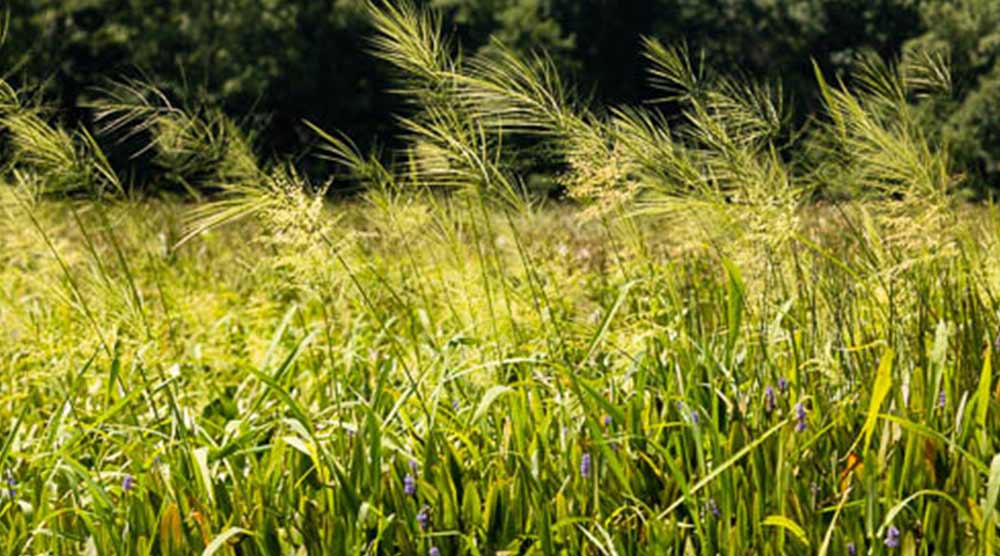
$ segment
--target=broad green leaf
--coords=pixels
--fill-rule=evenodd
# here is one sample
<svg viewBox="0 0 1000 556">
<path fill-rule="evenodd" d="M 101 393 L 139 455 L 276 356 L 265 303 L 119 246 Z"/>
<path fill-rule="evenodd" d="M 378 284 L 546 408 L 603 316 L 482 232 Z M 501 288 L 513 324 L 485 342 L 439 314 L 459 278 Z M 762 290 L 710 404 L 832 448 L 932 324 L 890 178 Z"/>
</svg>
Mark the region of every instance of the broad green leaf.
<svg viewBox="0 0 1000 556">
<path fill-rule="evenodd" d="M 808 547 L 810 544 L 805 532 L 796 522 L 787 517 L 779 515 L 771 515 L 764 519 L 762 523 L 767 526 L 779 527 L 787 530 L 799 541 Z"/>
<path fill-rule="evenodd" d="M 883 353 L 877 370 L 875 382 L 872 389 L 872 393 L 866 420 L 861 433 L 854 443 L 855 447 L 859 441 L 864 437 L 864 446 L 862 451 L 866 453 L 870 443 L 871 437 L 878 420 L 880 407 L 890 391 L 892 384 L 892 366 L 895 353 L 893 349 L 887 347 Z"/>
<path fill-rule="evenodd" d="M 976 423 L 980 430 L 985 430 L 987 415 L 990 399 L 991 381 L 992 367 L 991 362 L 992 346 L 987 346 L 985 350 L 983 363 L 976 395 Z"/>
<path fill-rule="evenodd" d="M 213 482 L 208 464 L 208 447 L 200 447 L 192 450 L 192 457 L 194 465 L 199 477 L 199 481 L 202 485 L 204 494 L 207 496 L 210 504 L 215 505 L 215 500 Z"/>
</svg>

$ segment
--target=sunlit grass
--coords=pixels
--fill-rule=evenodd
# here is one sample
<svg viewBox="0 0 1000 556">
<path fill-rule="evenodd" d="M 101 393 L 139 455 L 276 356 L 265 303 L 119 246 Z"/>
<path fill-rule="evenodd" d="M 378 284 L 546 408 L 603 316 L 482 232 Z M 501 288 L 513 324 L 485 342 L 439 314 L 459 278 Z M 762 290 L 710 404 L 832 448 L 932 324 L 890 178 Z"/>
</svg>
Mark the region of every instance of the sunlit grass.
<svg viewBox="0 0 1000 556">
<path fill-rule="evenodd" d="M 169 170 L 162 180 L 189 194 L 184 200 L 142 199 L 117 177 L 91 134 L 64 130 L 4 86 L 0 122 L 9 137 L 0 196 L 0 554 L 894 554 L 994 554 L 1000 489 L 1000 385 L 993 367 L 1000 344 L 1000 221 L 995 206 L 965 206 L 953 196 L 960 174 L 909 112 L 918 96 L 949 91 L 948 70 L 934 54 L 893 66 L 869 59 L 846 85 L 816 74 L 825 107 L 805 131 L 790 129 L 779 87 L 718 77 L 691 53 L 647 40 L 652 78 L 678 114 L 673 119 L 653 107 L 592 108 L 577 99 L 543 54 L 525 61 L 498 45 L 484 58 L 461 59 L 450 47 L 434 17 L 402 4 L 371 6 L 375 54 L 401 71 L 398 90 L 414 103 L 401 121 L 406 147 L 394 156 L 360 153 L 349 139 L 311 126 L 337 173 L 324 183 L 312 184 L 290 164 L 261 160 L 252 137 L 218 111 L 192 112 L 173 106 L 152 86 L 127 82 L 110 88 L 96 106 L 103 141 L 143 135 L 142 153 Z M 529 189 L 522 159 L 544 153 L 571 201 L 552 203 Z M 355 199 L 329 202 L 324 195 L 339 180 L 363 191 Z M 832 187 L 844 193 L 839 202 L 817 201 Z"/>
<path fill-rule="evenodd" d="M 462 207 L 411 206 L 435 215 L 399 237 L 383 236 L 365 205 L 332 205 L 354 229 L 354 239 L 305 275 L 253 223 L 219 230 L 174 250 L 170 242 L 184 234 L 183 207 L 167 204 L 105 206 L 44 203 L 34 209 L 37 229 L 22 216 L 4 224 L 2 283 L 4 467 L 11 479 L 0 519 L 7 552 L 108 553 L 192 553 L 229 531 L 224 550 L 247 554 L 359 552 L 426 553 L 432 544 L 447 554 L 509 549 L 574 553 L 725 552 L 784 553 L 827 549 L 846 554 L 848 542 L 884 554 L 887 527 L 898 527 L 902 545 L 962 553 L 994 546 L 990 470 L 996 448 L 996 382 L 990 361 L 997 324 L 995 271 L 972 262 L 996 250 L 996 227 L 975 225 L 955 257 L 920 260 L 883 274 L 869 250 L 846 230 L 848 213 L 822 208 L 808 215 L 810 246 L 773 254 L 751 276 L 709 246 L 679 251 L 664 229 L 648 222 L 641 252 L 621 245 L 618 228 L 578 223 L 571 208 L 551 209 L 513 219 L 490 213 L 492 236 L 470 237 Z M 878 368 L 889 378 L 882 402 L 871 406 Z M 971 220 L 987 221 L 988 210 L 974 207 Z M 422 530 L 416 515 L 426 506 L 430 523 Z M 415 495 L 403 493 L 405 476 L 415 480 Z"/>
</svg>

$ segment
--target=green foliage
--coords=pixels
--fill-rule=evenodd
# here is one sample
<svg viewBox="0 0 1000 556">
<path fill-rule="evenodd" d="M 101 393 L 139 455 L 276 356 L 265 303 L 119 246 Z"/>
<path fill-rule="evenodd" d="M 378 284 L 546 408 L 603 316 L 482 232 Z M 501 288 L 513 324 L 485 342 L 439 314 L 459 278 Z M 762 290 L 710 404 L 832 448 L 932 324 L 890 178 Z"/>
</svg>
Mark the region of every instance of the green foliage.
<svg viewBox="0 0 1000 556">
<path fill-rule="evenodd" d="M 949 152 L 922 126 L 921 106 L 953 90 L 952 71 L 936 51 L 912 52 L 899 65 L 865 56 L 843 80 L 813 67 L 820 109 L 804 134 L 789 115 L 780 86 L 722 73 L 686 48 L 645 40 L 645 54 L 661 106 L 596 108 L 575 94 L 551 57 L 522 54 L 498 42 L 466 56 L 443 36 L 444 21 L 408 2 L 369 3 L 374 54 L 394 68 L 397 92 L 409 103 L 398 163 L 384 163 L 343 136 L 306 123 L 342 180 L 365 191 L 356 201 L 333 204 L 289 163 L 261 162 L 253 135 L 218 110 L 187 110 L 160 89 L 129 80 L 106 87 L 92 107 L 104 136 L 133 141 L 177 183 L 207 197 L 184 203 L 129 200 L 90 134 L 58 123 L 3 82 L 2 121 L 11 151 L 0 193 L 0 451 L 0 554 L 673 554 L 845 554 L 851 545 L 867 554 L 995 554 L 1000 471 L 996 332 L 1000 327 L 1000 220 L 995 206 L 964 206 L 953 197 L 958 178 Z M 525 186 L 524 158 L 539 152 L 562 168 L 560 177 L 577 204 L 552 206 Z M 809 204 L 813 191 L 840 183 L 850 197 L 831 206 Z"/>
<path fill-rule="evenodd" d="M 152 204 L 124 206 L 40 204 L 27 213 L 4 220 L 3 357 L 10 362 L 0 386 L 0 467 L 12 473 L 15 495 L 0 498 L 0 534 L 5 552 L 177 553 L 426 553 L 433 544 L 446 555 L 522 549 L 529 553 L 666 553 L 743 551 L 777 554 L 827 544 L 830 553 L 845 553 L 848 541 L 882 555 L 887 526 L 898 527 L 903 543 L 921 542 L 949 552 L 993 551 L 995 520 L 985 505 L 995 492 L 996 376 L 981 348 L 1000 323 L 991 300 L 998 276 L 981 262 L 995 258 L 995 216 L 976 208 L 959 256 L 928 260 L 904 247 L 889 251 L 912 264 L 893 276 L 869 265 L 867 250 L 883 248 L 877 236 L 851 235 L 850 214 L 818 213 L 808 227 L 818 246 L 754 251 L 766 264 L 720 260 L 711 248 L 671 256 L 683 240 L 655 221 L 642 219 L 644 252 L 623 248 L 634 240 L 626 227 L 579 223 L 576 210 L 550 209 L 537 215 L 506 215 L 454 200 L 386 209 L 337 205 L 319 215 L 349 242 L 331 248 L 318 239 L 320 258 L 275 240 L 285 224 L 265 219 L 211 232 L 172 250 L 190 207 Z M 804 432 L 796 432 L 796 403 L 807 407 Z M 368 232 L 384 219 L 395 222 L 392 235 Z M 427 506 L 430 526 L 422 531 L 417 515 Z M 592 459 L 588 477 L 579 472 L 584 453 Z M 415 480 L 415 495 L 403 491 L 407 474 Z M 404 219 L 415 207 L 431 218 Z M 852 449 L 864 464 L 850 471 Z M 43 522 L 52 535 L 33 534 Z M 869 450 L 855 440 L 870 434 Z"/>
<path fill-rule="evenodd" d="M 13 13 L 11 45 L 0 58 L 19 88 L 44 83 L 45 95 L 59 106 L 58 118 L 74 126 L 79 120 L 90 124 L 90 104 L 107 81 L 138 77 L 164 91 L 174 105 L 220 110 L 235 121 L 253 121 L 261 150 L 289 155 L 311 144 L 312 135 L 299 124 L 306 119 L 326 129 L 340 129 L 366 147 L 396 131 L 395 114 L 407 114 L 405 102 L 387 92 L 387 72 L 384 64 L 371 63 L 367 41 L 372 27 L 361 0 L 338 0 L 333 2 L 228 0 L 220 2 L 130 0 L 123 2 L 104 0 L 12 0 L 7 4 Z M 848 70 L 855 55 L 867 48 L 886 58 L 898 53 L 903 42 L 922 31 L 915 2 L 908 0 L 785 0 L 774 2 L 751 0 L 654 0 L 626 4 L 593 0 L 427 0 L 418 4 L 439 8 L 445 33 L 463 47 L 459 59 L 510 50 L 520 55 L 545 52 L 563 81 L 578 83 L 581 97 L 597 99 L 597 105 L 639 104 L 655 94 L 644 80 L 641 37 L 656 37 L 666 44 L 688 43 L 692 52 L 704 52 L 710 64 L 727 75 L 740 68 L 761 83 L 780 76 L 790 105 L 800 121 L 817 108 L 810 58 L 830 73 Z M 144 168 L 145 159 L 129 160 L 129 152 L 108 151 L 115 166 Z M 541 154 L 530 162 L 537 176 L 551 173 L 551 162 Z M 666 116 L 674 116 L 674 106 L 663 105 Z"/>
<path fill-rule="evenodd" d="M 461 38 L 464 44 L 480 42 L 479 48 L 489 50 L 491 46 L 488 39 L 491 35 L 501 42 L 520 52 L 536 50 L 547 52 L 560 61 L 567 70 L 573 69 L 572 53 L 577 39 L 565 29 L 559 19 L 560 11 L 566 9 L 559 1 L 545 0 L 430 0 L 429 5 L 450 18 L 461 30 Z"/>
<path fill-rule="evenodd" d="M 980 185 L 995 183 L 1000 173 L 1000 103 L 998 95 L 1000 91 L 1000 6 L 995 2 L 979 0 L 963 0 L 959 2 L 930 2 L 924 7 L 925 34 L 907 44 L 907 50 L 934 50 L 947 53 L 951 59 L 955 77 L 956 95 L 952 102 L 928 104 L 925 108 L 929 128 L 940 134 L 943 140 L 950 144 L 953 155 Z"/>
</svg>

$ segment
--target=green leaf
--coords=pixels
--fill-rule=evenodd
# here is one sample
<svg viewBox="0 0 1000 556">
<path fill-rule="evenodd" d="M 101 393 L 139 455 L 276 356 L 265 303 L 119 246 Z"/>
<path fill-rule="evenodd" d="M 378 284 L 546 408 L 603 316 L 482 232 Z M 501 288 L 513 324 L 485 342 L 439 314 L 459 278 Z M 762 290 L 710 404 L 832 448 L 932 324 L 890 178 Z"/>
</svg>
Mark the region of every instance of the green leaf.
<svg viewBox="0 0 1000 556">
<path fill-rule="evenodd" d="M 0 465 L 3 465 L 8 455 L 13 444 L 13 442 L 26 415 L 31 404 L 24 404 L 18 417 L 15 421 L 3 444 L 0 448 Z"/>
<path fill-rule="evenodd" d="M 482 418 L 488 410 L 491 405 L 501 396 L 509 392 L 513 391 L 513 389 L 504 385 L 497 385 L 488 389 L 481 400 L 473 414 L 472 421 L 475 422 Z"/>
<path fill-rule="evenodd" d="M 212 477 L 208 465 L 208 447 L 200 447 L 192 450 L 192 457 L 195 469 L 196 469 L 205 494 L 210 504 L 214 505 L 215 501 Z"/>
<path fill-rule="evenodd" d="M 761 444 L 767 439 L 789 423 L 789 419 L 785 419 L 775 425 L 762 435 L 756 438 L 751 442 L 696 483 L 686 495 L 676 500 L 662 512 L 658 515 L 658 519 L 664 519 L 674 510 L 684 502 L 686 498 L 692 495 L 709 484 L 715 479 Z"/>
<path fill-rule="evenodd" d="M 252 535 L 252 532 L 248 530 L 236 527 L 230 527 L 230 528 L 221 533 L 212 540 L 206 547 L 202 553 L 202 556 L 210 556 L 214 554 L 228 542 L 232 538 L 238 535 Z"/>
<path fill-rule="evenodd" d="M 773 526 L 783 528 L 789 531 L 795 538 L 808 547 L 810 544 L 805 532 L 796 522 L 784 516 L 778 515 L 771 515 L 764 519 L 762 523 L 767 526 Z"/>
<path fill-rule="evenodd" d="M 928 497 L 936 497 L 951 504 L 956 513 L 956 521 L 959 519 L 964 520 L 968 519 L 968 514 L 960 503 L 954 498 L 947 493 L 938 490 L 926 489 L 915 492 L 895 505 L 886 513 L 882 523 L 876 533 L 877 536 L 881 537 L 888 526 L 893 523 L 897 515 L 905 509 L 910 503 L 919 498 Z"/>
<path fill-rule="evenodd" d="M 942 320 L 938 324 L 935 334 L 935 338 L 931 353 L 931 363 L 935 365 L 942 365 L 945 361 L 947 354 L 948 343 L 951 329 L 948 323 Z"/>
<path fill-rule="evenodd" d="M 745 290 L 743 280 L 738 268 L 730 261 L 726 260 L 724 263 L 726 270 L 728 279 L 726 284 L 727 290 L 727 316 L 728 322 L 727 353 L 732 354 L 735 343 L 738 338 L 741 329 L 744 304 Z"/>
<path fill-rule="evenodd" d="M 983 364 L 976 396 L 976 423 L 980 430 L 985 430 L 990 395 L 992 366 L 991 361 L 992 347 L 988 345 L 985 351 Z"/>
<path fill-rule="evenodd" d="M 864 446 L 862 451 L 866 452 L 870 444 L 871 437 L 878 420 L 880 407 L 890 391 L 892 384 L 892 366 L 895 353 L 892 348 L 887 347 L 883 353 L 877 372 L 865 423 L 861 433 L 854 443 L 855 447 L 859 441 L 864 437 Z"/>
<path fill-rule="evenodd" d="M 933 438 L 947 445 L 952 449 L 964 456 L 978 471 L 985 475 L 988 474 L 988 470 L 983 461 L 978 458 L 958 443 L 931 429 L 924 425 L 893 415 L 881 414 L 879 418 L 898 424 L 903 428 L 909 431 L 929 438 Z"/>
<path fill-rule="evenodd" d="M 982 511 L 983 515 L 983 546 L 993 546 L 993 539 L 995 539 L 996 529 L 996 508 L 998 500 L 1000 496 L 1000 453 L 997 453 L 992 459 L 987 487 L 987 493 L 983 503 Z"/>
<path fill-rule="evenodd" d="M 633 280 L 625 284 L 620 288 L 618 296 L 612 306 L 604 316 L 599 327 L 592 337 L 589 343 L 586 355 L 581 361 L 581 365 L 585 365 L 591 360 L 600 344 L 610 328 L 611 323 L 625 301 L 630 290 L 638 282 Z"/>
</svg>

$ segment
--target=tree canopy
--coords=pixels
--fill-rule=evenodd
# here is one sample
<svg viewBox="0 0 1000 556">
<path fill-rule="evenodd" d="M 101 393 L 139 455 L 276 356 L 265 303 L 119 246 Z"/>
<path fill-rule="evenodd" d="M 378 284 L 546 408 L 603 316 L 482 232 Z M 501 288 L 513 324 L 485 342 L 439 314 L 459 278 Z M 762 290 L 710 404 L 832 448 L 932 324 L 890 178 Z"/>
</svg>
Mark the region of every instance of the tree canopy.
<svg viewBox="0 0 1000 556">
<path fill-rule="evenodd" d="M 988 0 L 584 0 L 422 0 L 440 14 L 454 50 L 466 54 L 493 48 L 496 40 L 519 51 L 545 52 L 584 98 L 596 105 L 644 103 L 657 95 L 648 87 L 641 47 L 643 36 L 671 44 L 685 44 L 721 71 L 738 71 L 755 81 L 779 80 L 799 122 L 806 123 L 817 105 L 813 62 L 831 75 L 845 75 L 858 58 L 871 51 L 887 59 L 900 58 L 912 45 L 935 46 L 950 55 L 955 79 L 954 98 L 925 108 L 929 128 L 954 149 L 956 156 L 980 182 L 997 180 L 1000 151 L 1000 78 L 1000 4 Z M 89 121 L 88 103 L 110 81 L 127 76 L 151 82 L 187 106 L 218 108 L 260 131 L 258 145 L 269 154 L 292 156 L 313 140 L 303 121 L 342 131 L 363 146 L 388 141 L 406 102 L 391 92 L 391 69 L 370 56 L 370 28 L 364 0 L 9 0 L 10 33 L 0 57 L 12 81 L 58 105 L 60 118 L 73 123 Z"/>
</svg>

